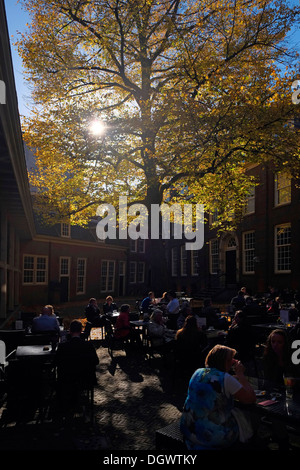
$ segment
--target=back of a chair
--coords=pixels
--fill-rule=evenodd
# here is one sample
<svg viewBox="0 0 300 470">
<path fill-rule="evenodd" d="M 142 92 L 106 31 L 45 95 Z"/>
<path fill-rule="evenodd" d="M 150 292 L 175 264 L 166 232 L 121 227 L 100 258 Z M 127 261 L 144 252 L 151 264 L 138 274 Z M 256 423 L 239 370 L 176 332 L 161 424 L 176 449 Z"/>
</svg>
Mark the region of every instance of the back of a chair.
<svg viewBox="0 0 300 470">
<path fill-rule="evenodd" d="M 107 336 L 109 337 L 113 336 L 113 329 L 111 321 L 108 319 L 106 319 L 105 322 L 105 327 Z"/>
<path fill-rule="evenodd" d="M 6 346 L 4 342 L 5 341 L 0 340 L 0 364 L 1 366 L 5 366 L 7 365 L 6 356 Z"/>
<path fill-rule="evenodd" d="M 23 345 L 23 343 L 25 335 L 25 330 L 15 330 L 11 329 L 11 330 L 7 329 L 9 330 L 0 330 L 0 340 L 4 341 L 4 342 L 6 346 L 6 352 L 7 356 L 9 354 L 16 349 L 19 345 Z"/>
</svg>

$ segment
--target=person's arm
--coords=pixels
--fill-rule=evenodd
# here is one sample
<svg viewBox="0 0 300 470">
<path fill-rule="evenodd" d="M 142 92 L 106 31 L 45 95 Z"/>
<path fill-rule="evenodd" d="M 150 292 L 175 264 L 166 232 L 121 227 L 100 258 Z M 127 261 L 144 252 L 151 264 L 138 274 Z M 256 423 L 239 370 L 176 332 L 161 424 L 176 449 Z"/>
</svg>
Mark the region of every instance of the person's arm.
<svg viewBox="0 0 300 470">
<path fill-rule="evenodd" d="M 236 361 L 236 362 L 234 366 L 235 372 L 235 376 L 242 386 L 243 387 L 234 394 L 234 398 L 241 402 L 241 403 L 250 404 L 255 402 L 256 400 L 256 396 L 254 391 L 252 387 L 246 378 L 244 374 L 244 368 L 243 364 L 239 361 Z"/>
</svg>

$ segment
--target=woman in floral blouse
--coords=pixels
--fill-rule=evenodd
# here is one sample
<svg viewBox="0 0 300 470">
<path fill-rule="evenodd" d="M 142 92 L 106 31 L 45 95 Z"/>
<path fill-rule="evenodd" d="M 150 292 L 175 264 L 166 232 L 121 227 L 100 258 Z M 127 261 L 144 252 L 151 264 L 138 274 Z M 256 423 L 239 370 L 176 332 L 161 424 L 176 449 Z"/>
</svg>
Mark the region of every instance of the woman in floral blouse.
<svg viewBox="0 0 300 470">
<path fill-rule="evenodd" d="M 254 391 L 244 375 L 244 365 L 234 359 L 235 350 L 222 345 L 216 345 L 208 354 L 205 361 L 205 368 L 201 368 L 195 371 L 190 381 L 181 421 L 181 428 L 188 450 L 195 450 L 205 449 L 210 450 L 227 448 L 239 440 L 239 429 L 238 424 L 232 412 L 234 405 L 234 398 L 243 403 L 253 403 L 256 399 Z M 235 376 L 228 373 L 234 367 Z"/>
</svg>

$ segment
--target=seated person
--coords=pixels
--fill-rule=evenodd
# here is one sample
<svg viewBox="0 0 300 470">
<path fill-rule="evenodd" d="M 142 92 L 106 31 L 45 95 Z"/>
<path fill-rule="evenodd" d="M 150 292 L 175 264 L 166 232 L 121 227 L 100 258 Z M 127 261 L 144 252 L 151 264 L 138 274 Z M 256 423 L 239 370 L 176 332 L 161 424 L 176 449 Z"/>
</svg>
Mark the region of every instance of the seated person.
<svg viewBox="0 0 300 470">
<path fill-rule="evenodd" d="M 299 312 L 297 308 L 296 309 L 295 304 L 292 304 L 290 309 L 289 310 L 289 321 L 294 322 L 296 322 L 298 320 L 299 316 Z"/>
<path fill-rule="evenodd" d="M 296 369 L 291 360 L 291 349 L 289 343 L 288 337 L 285 331 L 280 329 L 274 329 L 269 335 L 266 342 L 266 345 L 263 356 L 264 376 L 265 379 L 271 382 L 283 385 L 283 374 L 285 373 L 294 371 Z"/>
<path fill-rule="evenodd" d="M 233 321 L 229 328 L 226 340 L 226 345 L 237 350 L 238 359 L 244 363 L 254 358 L 255 354 L 255 346 L 256 340 L 252 332 L 252 330 L 247 321 L 247 317 L 244 311 L 238 310 L 235 314 Z"/>
<path fill-rule="evenodd" d="M 129 340 L 137 343 L 141 343 L 141 340 L 139 334 L 135 329 L 131 327 L 130 322 L 130 306 L 127 304 L 123 304 L 120 309 L 120 314 L 117 319 L 114 330 L 114 339 L 121 340 Z"/>
<path fill-rule="evenodd" d="M 143 299 L 141 305 L 141 309 L 144 314 L 147 313 L 149 313 L 151 310 L 151 305 L 152 307 L 155 303 L 155 297 L 153 292 L 151 290 L 148 294 L 148 296 Z"/>
<path fill-rule="evenodd" d="M 54 364 L 57 369 L 57 394 L 59 406 L 63 412 L 67 407 L 75 405 L 78 397 L 78 392 L 83 389 L 91 387 L 96 384 L 96 377 L 95 368 L 99 363 L 99 359 L 92 343 L 81 338 L 82 324 L 77 320 L 73 320 L 70 325 L 70 339 L 65 342 L 59 343 L 54 359 Z"/>
<path fill-rule="evenodd" d="M 202 313 L 202 317 L 203 315 L 206 319 L 206 326 L 207 328 L 212 327 L 216 329 L 228 328 L 227 327 L 227 322 L 225 318 L 220 318 L 217 314 L 215 309 L 212 305 L 211 299 L 205 299 L 203 304 Z"/>
<path fill-rule="evenodd" d="M 232 446 L 240 440 L 239 426 L 232 412 L 234 408 L 234 398 L 243 403 L 248 404 L 255 403 L 256 399 L 255 393 L 244 374 L 244 367 L 241 362 L 234 359 L 235 350 L 222 345 L 217 345 L 209 351 L 205 361 L 205 367 L 197 369 L 190 380 L 180 424 L 180 428 L 188 450 L 221 450 Z M 235 371 L 235 377 L 229 373 L 233 366 Z"/>
<path fill-rule="evenodd" d="M 255 301 L 252 297 L 248 296 L 245 300 L 245 305 L 243 308 L 243 310 L 247 316 L 255 315 L 259 315 L 260 313 L 260 308 L 256 300 Z"/>
<path fill-rule="evenodd" d="M 219 319 L 215 310 L 213 306 L 212 307 L 211 299 L 204 299 L 202 311 L 202 315 L 206 318 L 206 326 L 208 327 L 212 327 L 217 328 L 218 321 Z"/>
<path fill-rule="evenodd" d="M 178 298 L 176 296 L 175 292 L 171 291 L 169 291 L 167 295 L 169 300 L 169 301 L 166 308 L 166 314 L 168 317 L 168 327 L 172 329 L 176 329 L 177 327 L 177 321 L 179 314 L 180 306 Z"/>
<path fill-rule="evenodd" d="M 108 296 L 106 297 L 106 301 L 103 305 L 103 311 L 105 315 L 106 315 L 113 312 L 113 311 L 117 311 L 118 309 L 117 305 L 113 300 L 112 296 Z"/>
<path fill-rule="evenodd" d="M 175 354 L 178 361 L 183 364 L 185 369 L 190 375 L 198 368 L 204 366 L 204 351 L 208 344 L 207 338 L 205 334 L 198 326 L 196 317 L 192 315 L 186 316 L 185 322 L 182 328 L 178 330 L 175 336 Z"/>
<path fill-rule="evenodd" d="M 244 292 L 240 290 L 235 297 L 232 298 L 230 304 L 233 308 L 235 311 L 243 309 L 246 303 L 245 300 Z"/>
<path fill-rule="evenodd" d="M 266 342 L 266 345 L 263 356 L 264 379 L 273 383 L 274 384 L 282 386 L 284 382 L 283 375 L 288 374 L 295 377 L 297 376 L 297 366 L 294 365 L 291 360 L 291 351 L 287 334 L 283 329 L 274 329 L 269 335 Z M 289 450 L 289 436 L 285 424 L 276 419 L 271 419 L 272 425 L 272 439 L 278 443 L 279 450 Z"/>
<path fill-rule="evenodd" d="M 174 339 L 174 331 L 167 328 L 163 317 L 163 313 L 160 309 L 155 309 L 151 315 L 149 323 L 147 327 L 148 331 L 148 334 L 151 339 L 153 347 L 157 347 L 164 346 L 168 342 Z"/>
<path fill-rule="evenodd" d="M 60 330 L 59 323 L 55 315 L 52 315 L 52 311 L 49 306 L 45 306 L 42 310 L 42 314 L 39 316 L 34 318 L 33 321 L 31 330 L 33 334 L 40 334 L 53 333 L 52 338 L 51 336 L 52 347 L 55 347 L 60 335 Z"/>
<path fill-rule="evenodd" d="M 192 314 L 191 313 L 191 308 L 188 302 L 186 301 L 184 301 L 180 309 L 179 314 L 177 321 L 177 327 L 178 329 L 182 328 L 188 315 Z"/>
<path fill-rule="evenodd" d="M 87 319 L 87 321 L 84 332 L 85 337 L 88 337 L 93 326 L 94 327 L 101 327 L 105 326 L 105 316 L 100 314 L 100 310 L 98 307 L 97 302 L 95 298 L 90 298 L 89 303 L 85 309 L 85 315 Z"/>
</svg>

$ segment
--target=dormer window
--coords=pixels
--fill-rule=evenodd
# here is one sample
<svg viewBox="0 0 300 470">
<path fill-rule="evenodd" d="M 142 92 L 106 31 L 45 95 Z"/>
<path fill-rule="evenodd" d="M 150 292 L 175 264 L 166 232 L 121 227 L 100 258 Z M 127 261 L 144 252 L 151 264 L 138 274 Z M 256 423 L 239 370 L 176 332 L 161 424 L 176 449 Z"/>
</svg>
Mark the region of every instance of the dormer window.
<svg viewBox="0 0 300 470">
<path fill-rule="evenodd" d="M 70 233 L 71 231 L 70 224 L 66 223 L 61 223 L 61 236 L 63 237 L 70 238 L 71 233 Z"/>
</svg>

